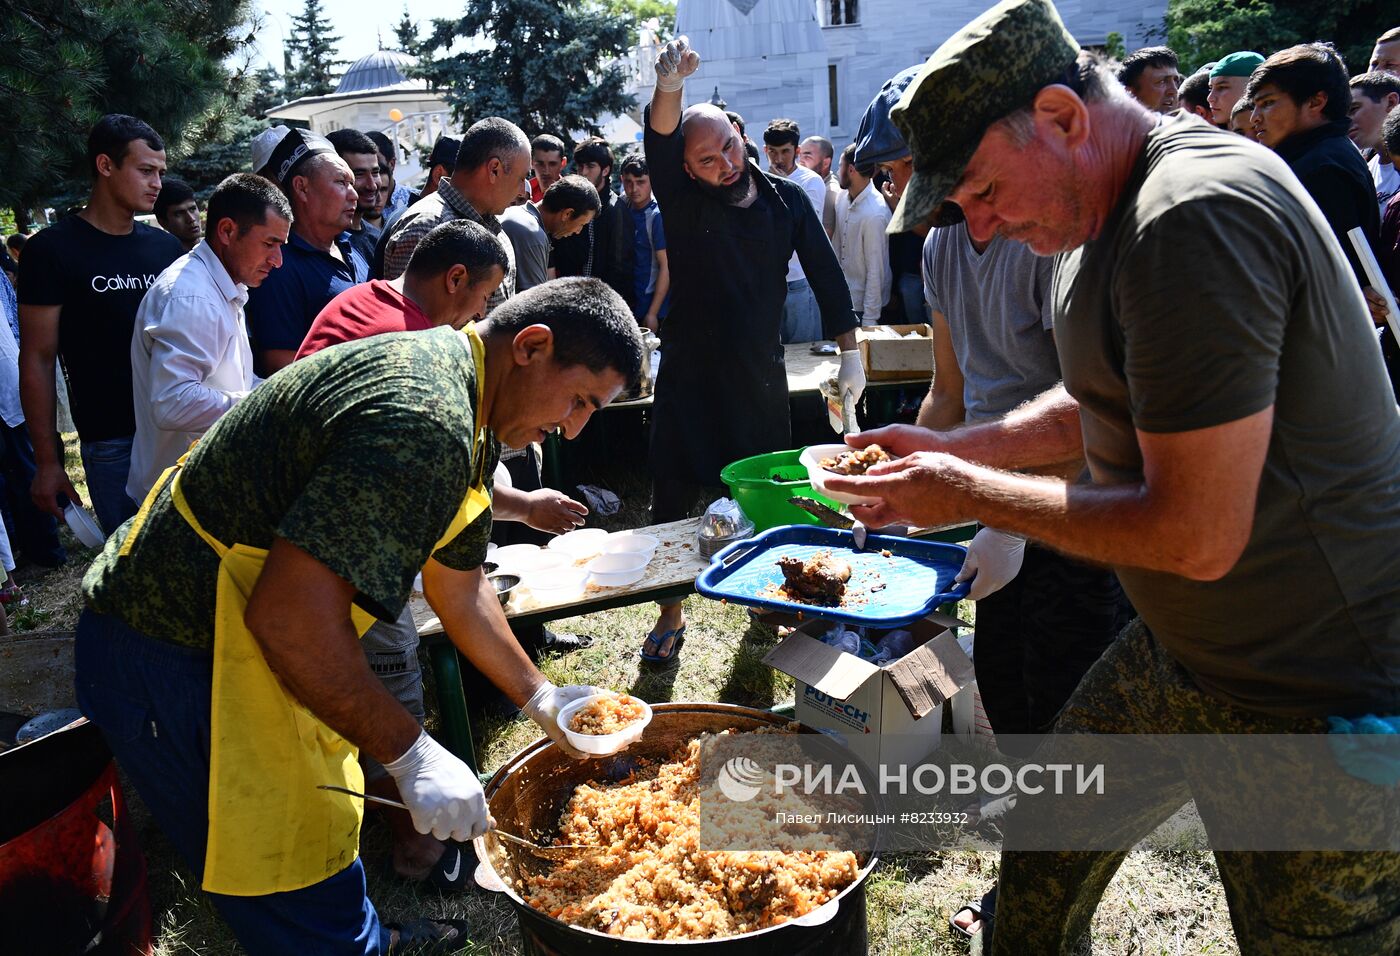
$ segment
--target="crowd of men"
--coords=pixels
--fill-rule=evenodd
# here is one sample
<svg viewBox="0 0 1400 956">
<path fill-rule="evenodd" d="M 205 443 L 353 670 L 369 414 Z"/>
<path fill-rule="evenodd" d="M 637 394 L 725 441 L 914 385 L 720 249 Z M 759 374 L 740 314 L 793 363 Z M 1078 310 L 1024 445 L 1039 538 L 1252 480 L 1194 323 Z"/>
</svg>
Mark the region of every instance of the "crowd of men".
<svg viewBox="0 0 1400 956">
<path fill-rule="evenodd" d="M 854 330 L 883 322 L 930 322 L 937 372 L 915 423 L 867 432 L 900 460 L 833 484 L 877 502 L 854 510 L 871 526 L 980 521 L 963 573 L 978 604 L 974 664 L 991 726 L 1013 757 L 1070 733 L 1320 733 L 1331 719 L 1400 714 L 1400 356 L 1386 304 L 1349 235 L 1358 228 L 1393 289 L 1400 279 L 1400 28 L 1380 35 L 1367 69 L 1354 76 L 1328 43 L 1231 53 L 1185 77 L 1169 48 L 1138 49 L 1117 64 L 1077 47 L 1048 0 L 1005 0 L 879 90 L 846 149 L 774 117 L 753 144 L 739 115 L 683 99 L 702 58 L 682 37 L 661 51 L 640 152 L 621 159 L 602 138 L 573 144 L 492 116 L 434 144 L 418 193 L 397 182 L 398 147 L 379 131 L 267 129 L 250 144 L 250 170 L 226 177 L 204 203 L 166 172 L 164 141 L 140 118 L 108 114 L 89 131 L 87 206 L 30 236 L 11 236 L 0 284 L 0 438 L 2 603 L 17 603 L 16 557 L 52 567 L 66 560 L 55 529 L 77 495 L 57 428 L 66 389 L 90 501 L 108 540 L 87 575 L 77 657 L 79 700 L 248 951 L 403 952 L 466 939 L 459 921 L 379 922 L 357 856 L 359 804 L 295 790 L 296 769 L 408 804 L 389 816 L 396 873 L 455 891 L 472 878 L 461 842 L 489 826 L 476 775 L 427 736 L 409 586 L 421 569 L 427 598 L 482 680 L 566 749 L 552 715 L 590 688 L 553 686 L 533 665 L 537 651 L 581 646 L 571 635 L 511 634 L 479 567 L 502 521 L 554 534 L 582 525 L 588 509 L 540 481 L 538 446 L 551 431 L 570 437 L 640 375 L 643 329 L 661 334 L 650 449 L 653 521 L 680 519 L 711 494 L 725 463 L 792 445 L 783 344 L 829 339 L 839 343 L 838 388 L 859 399 L 865 386 Z M 1331 933 L 1357 953 L 1400 947 L 1399 871 L 1389 855 L 1223 854 L 1219 861 L 1241 947 L 1291 953 Z M 1110 854 L 1006 852 L 993 890 L 955 915 L 952 926 L 1003 953 L 1060 951 L 1081 937 L 1116 864 Z M 645 662 L 672 663 L 685 641 L 684 605 L 667 601 L 640 651 Z M 1145 825 L 1171 814 L 1201 781 L 1172 768 L 1143 799 Z M 1357 813 L 1393 814 L 1391 796 L 1344 791 Z M 298 719 L 310 719 L 315 747 L 298 750 Z M 266 728 L 239 725 L 251 705 Z"/>
</svg>

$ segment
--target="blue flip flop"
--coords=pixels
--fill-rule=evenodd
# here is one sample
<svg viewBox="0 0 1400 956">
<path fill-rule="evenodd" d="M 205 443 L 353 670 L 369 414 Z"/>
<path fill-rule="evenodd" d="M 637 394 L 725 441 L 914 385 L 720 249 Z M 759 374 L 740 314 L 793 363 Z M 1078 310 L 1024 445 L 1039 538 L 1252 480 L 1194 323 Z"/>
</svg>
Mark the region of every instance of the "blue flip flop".
<svg viewBox="0 0 1400 956">
<path fill-rule="evenodd" d="M 665 654 L 658 653 L 649 655 L 639 650 L 639 657 L 645 662 L 655 664 L 663 664 L 671 662 L 682 648 L 685 638 L 686 624 L 676 629 L 666 631 L 659 635 L 653 631 L 648 634 L 644 644 L 650 642 L 657 648 L 658 652 L 670 641 L 670 652 Z"/>
</svg>

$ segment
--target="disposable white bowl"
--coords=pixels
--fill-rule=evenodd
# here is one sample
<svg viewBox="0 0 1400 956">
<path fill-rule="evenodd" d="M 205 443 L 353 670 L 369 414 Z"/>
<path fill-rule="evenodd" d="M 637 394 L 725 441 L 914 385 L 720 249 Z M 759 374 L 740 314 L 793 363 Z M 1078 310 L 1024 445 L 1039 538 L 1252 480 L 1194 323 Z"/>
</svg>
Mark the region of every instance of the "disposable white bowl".
<svg viewBox="0 0 1400 956">
<path fill-rule="evenodd" d="M 634 697 L 642 706 L 644 713 L 642 718 L 615 734 L 603 735 L 580 734 L 570 729 L 569 724 L 574 714 L 592 701 L 601 697 L 614 696 L 611 694 L 597 694 L 572 702 L 560 710 L 557 716 L 557 723 L 571 745 L 583 753 L 601 756 L 617 753 L 638 740 L 653 717 L 649 704 Z"/>
<path fill-rule="evenodd" d="M 585 569 L 568 566 L 557 568 L 536 570 L 522 572 L 522 583 L 540 603 L 548 603 L 571 599 L 583 593 L 589 574 Z"/>
<path fill-rule="evenodd" d="M 574 560 L 565 554 L 541 549 L 533 553 L 520 555 L 508 564 L 497 562 L 501 570 L 511 571 L 522 575 L 531 573 L 548 571 L 572 567 Z"/>
<path fill-rule="evenodd" d="M 549 541 L 548 548 L 568 555 L 575 561 L 587 559 L 601 553 L 609 535 L 606 530 L 594 528 L 572 530 Z"/>
<path fill-rule="evenodd" d="M 656 536 L 637 531 L 621 531 L 612 533 L 604 544 L 603 549 L 603 554 L 622 553 L 643 553 L 650 559 L 660 544 L 660 540 Z"/>
<path fill-rule="evenodd" d="M 102 546 L 105 541 L 106 536 L 95 519 L 85 508 L 70 502 L 64 510 L 64 518 L 69 527 L 80 542 L 88 548 L 96 548 Z"/>
<path fill-rule="evenodd" d="M 635 583 L 643 577 L 650 560 L 650 554 L 633 552 L 620 552 L 600 555 L 586 564 L 593 583 L 605 587 L 619 587 Z"/>
<path fill-rule="evenodd" d="M 491 560 L 501 568 L 515 570 L 517 566 L 516 562 L 524 558 L 539 554 L 542 550 L 539 546 L 531 544 L 516 544 L 497 548 L 491 554 Z"/>
<path fill-rule="evenodd" d="M 821 467 L 820 463 L 821 459 L 835 457 L 843 452 L 855 450 L 844 444 L 826 444 L 806 447 L 799 456 L 799 462 L 806 467 L 810 482 L 814 490 L 835 501 L 856 505 L 877 503 L 878 499 L 855 495 L 839 493 L 829 490 L 826 486 L 825 479 L 829 477 L 842 477 Z"/>
</svg>

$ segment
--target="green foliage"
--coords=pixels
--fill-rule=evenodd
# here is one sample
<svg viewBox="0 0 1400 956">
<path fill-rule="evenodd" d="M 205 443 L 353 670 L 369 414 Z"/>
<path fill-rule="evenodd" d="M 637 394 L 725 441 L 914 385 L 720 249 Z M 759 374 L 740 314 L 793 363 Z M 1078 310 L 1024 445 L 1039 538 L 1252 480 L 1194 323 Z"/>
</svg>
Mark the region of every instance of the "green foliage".
<svg viewBox="0 0 1400 956">
<path fill-rule="evenodd" d="M 1126 49 L 1125 40 L 1122 34 L 1116 31 L 1112 31 L 1107 34 L 1105 42 L 1104 51 L 1106 55 L 1116 60 L 1122 60 L 1126 55 Z"/>
<path fill-rule="evenodd" d="M 599 0 L 600 7 L 611 15 L 621 17 L 631 17 L 637 24 L 641 24 L 652 18 L 656 18 L 660 25 L 659 33 L 662 40 L 668 40 L 675 35 L 676 23 L 676 3 L 671 0 Z M 638 38 L 635 25 L 629 34 L 629 42 L 635 45 Z"/>
<path fill-rule="evenodd" d="M 1201 65 L 1235 51 L 1253 50 L 1266 55 L 1295 44 L 1322 40 L 1333 42 L 1344 58 L 1352 75 L 1365 71 L 1375 38 L 1391 27 L 1400 25 L 1400 3 L 1395 0 L 1169 0 L 1165 21 L 1167 44 L 1181 56 L 1183 74 L 1189 74 Z"/>
<path fill-rule="evenodd" d="M 271 66 L 264 66 L 253 75 L 251 93 L 246 99 L 245 114 L 256 119 L 262 118 L 267 111 L 283 103 L 282 94 L 283 84 L 281 75 Z"/>
<path fill-rule="evenodd" d="M 394 27 L 394 31 L 399 51 L 416 56 L 419 50 L 420 43 L 417 24 L 410 18 L 408 9 L 405 4 L 400 20 Z"/>
<path fill-rule="evenodd" d="M 104 113 L 121 112 L 139 116 L 156 128 L 172 149 L 209 129 L 209 121 L 221 113 L 209 106 L 226 94 L 230 76 L 223 64 L 251 42 L 249 0 L 5 0 L 6 12 L 0 18 L 0 127 L 6 131 L 7 145 L 0 153 L 0 205 L 29 210 L 63 196 L 85 195 L 89 184 L 83 156 L 89 127 Z"/>
<path fill-rule="evenodd" d="M 530 136 L 546 132 L 564 136 L 574 131 L 598 132 L 597 119 L 605 113 L 621 114 L 633 106 L 632 98 L 625 93 L 625 74 L 616 60 L 630 50 L 629 33 L 636 28 L 630 15 L 618 16 L 573 0 L 472 0 L 461 18 L 435 20 L 433 32 L 422 44 L 420 65 L 412 71 L 444 91 L 456 121 L 465 126 L 492 114 L 513 120 Z M 432 61 L 435 50 L 449 51 L 460 40 L 479 36 L 495 41 L 486 49 L 469 49 Z"/>
<path fill-rule="evenodd" d="M 287 41 L 288 59 L 296 64 L 287 72 L 285 94 L 288 101 L 301 97 L 324 95 L 335 91 L 334 74 L 336 66 L 344 65 L 346 61 L 335 59 L 336 47 L 341 38 L 331 34 L 329 23 L 324 17 L 320 0 L 306 0 L 303 13 L 292 17 L 291 37 Z"/>
</svg>

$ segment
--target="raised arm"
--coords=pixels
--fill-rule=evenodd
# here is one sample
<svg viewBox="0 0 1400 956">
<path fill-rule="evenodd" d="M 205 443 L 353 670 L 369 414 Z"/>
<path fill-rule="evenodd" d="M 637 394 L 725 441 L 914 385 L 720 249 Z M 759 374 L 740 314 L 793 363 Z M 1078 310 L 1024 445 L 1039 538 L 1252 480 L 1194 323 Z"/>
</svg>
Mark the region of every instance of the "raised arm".
<svg viewBox="0 0 1400 956">
<path fill-rule="evenodd" d="M 689 48 L 687 36 L 681 36 L 667 43 L 657 58 L 655 68 L 657 79 L 649 113 L 649 126 L 660 135 L 669 135 L 677 129 L 681 120 L 684 79 L 697 71 L 700 64 L 700 56 Z"/>
</svg>

